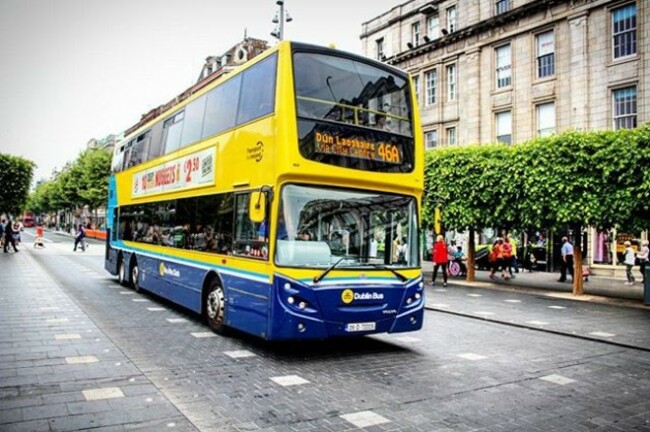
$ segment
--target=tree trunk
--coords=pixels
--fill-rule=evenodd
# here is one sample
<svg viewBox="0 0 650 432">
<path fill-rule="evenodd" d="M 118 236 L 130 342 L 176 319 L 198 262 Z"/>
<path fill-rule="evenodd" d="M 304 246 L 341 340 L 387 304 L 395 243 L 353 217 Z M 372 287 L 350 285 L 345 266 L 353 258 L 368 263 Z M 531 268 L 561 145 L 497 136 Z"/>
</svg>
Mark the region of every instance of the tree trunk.
<svg viewBox="0 0 650 432">
<path fill-rule="evenodd" d="M 575 243 L 574 248 L 574 266 L 573 289 L 573 296 L 579 296 L 584 294 L 583 280 L 582 275 L 582 232 L 581 227 L 575 227 L 574 230 Z"/>
<path fill-rule="evenodd" d="M 468 247 L 467 260 L 467 271 L 466 280 L 469 282 L 475 282 L 475 232 L 474 228 L 470 228 L 469 231 Z"/>
</svg>

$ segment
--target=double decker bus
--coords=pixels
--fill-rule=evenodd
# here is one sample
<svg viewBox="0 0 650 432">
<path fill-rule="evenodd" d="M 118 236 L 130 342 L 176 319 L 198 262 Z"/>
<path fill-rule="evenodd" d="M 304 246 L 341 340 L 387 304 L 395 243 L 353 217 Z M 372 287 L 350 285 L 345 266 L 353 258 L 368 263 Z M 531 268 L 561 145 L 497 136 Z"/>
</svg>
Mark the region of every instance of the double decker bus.
<svg viewBox="0 0 650 432">
<path fill-rule="evenodd" d="M 424 297 L 418 237 L 423 177 L 423 147 L 415 97 L 407 73 L 355 54 L 285 40 L 195 93 L 186 100 L 129 134 L 116 148 L 110 180 L 105 268 L 125 285 L 154 293 L 202 315 L 213 332 L 222 334 L 232 328 L 270 340 L 307 339 L 413 331 L 422 328 Z"/>
</svg>

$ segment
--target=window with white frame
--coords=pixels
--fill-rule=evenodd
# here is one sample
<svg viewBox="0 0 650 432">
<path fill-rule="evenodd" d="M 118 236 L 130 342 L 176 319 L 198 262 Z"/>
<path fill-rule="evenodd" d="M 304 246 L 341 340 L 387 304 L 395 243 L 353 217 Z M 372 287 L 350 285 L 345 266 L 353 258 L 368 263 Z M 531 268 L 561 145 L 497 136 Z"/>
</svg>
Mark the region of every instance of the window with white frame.
<svg viewBox="0 0 650 432">
<path fill-rule="evenodd" d="M 613 105 L 613 130 L 633 128 L 637 127 L 637 87 L 635 85 L 629 87 L 617 89 L 612 91 Z"/>
<path fill-rule="evenodd" d="M 381 39 L 376 40 L 376 44 L 377 60 L 382 61 L 385 55 L 384 49 L 385 45 L 384 44 L 384 38 L 379 38 Z"/>
<path fill-rule="evenodd" d="M 555 73 L 555 64 L 554 41 L 554 32 L 552 30 L 536 35 L 537 57 L 537 77 L 542 78 L 554 75 Z"/>
<path fill-rule="evenodd" d="M 420 22 L 416 22 L 412 24 L 412 42 L 413 46 L 417 46 L 419 45 L 420 37 Z"/>
<path fill-rule="evenodd" d="M 440 33 L 439 22 L 439 17 L 436 13 L 436 15 L 431 15 L 427 17 L 427 36 L 432 40 L 437 39 Z"/>
<path fill-rule="evenodd" d="M 450 6 L 452 7 L 447 8 L 446 12 L 447 22 L 447 29 L 449 33 L 456 31 L 457 22 L 456 21 L 456 7 L 454 6 Z"/>
<path fill-rule="evenodd" d="M 448 89 L 447 97 L 448 101 L 452 101 L 456 100 L 457 96 L 456 71 L 456 66 L 457 65 L 453 64 L 446 67 L 447 75 L 447 91 Z"/>
<path fill-rule="evenodd" d="M 555 102 L 549 102 L 536 105 L 537 129 L 537 136 L 542 137 L 547 136 L 556 133 L 556 123 Z"/>
<path fill-rule="evenodd" d="M 633 3 L 613 10 L 612 11 L 613 58 L 615 59 L 637 54 L 637 19 L 636 4 Z"/>
<path fill-rule="evenodd" d="M 504 111 L 496 114 L 495 122 L 496 124 L 496 140 L 501 143 L 508 144 L 508 145 L 512 143 L 512 116 L 511 111 Z"/>
<path fill-rule="evenodd" d="M 447 139 L 447 145 L 451 146 L 452 145 L 456 145 L 457 143 L 457 138 L 456 127 L 451 127 L 446 129 Z"/>
<path fill-rule="evenodd" d="M 496 9 L 496 15 L 501 14 L 506 12 L 511 9 L 510 8 L 510 0 L 496 0 L 496 5 L 495 3 Z"/>
<path fill-rule="evenodd" d="M 426 85 L 426 98 L 425 105 L 431 105 L 436 103 L 437 79 L 437 68 L 432 70 L 425 73 Z"/>
<path fill-rule="evenodd" d="M 436 130 L 432 130 L 434 131 L 429 131 L 425 133 L 425 150 L 433 149 L 434 148 L 438 146 L 438 131 Z"/>
<path fill-rule="evenodd" d="M 496 48 L 495 52 L 496 56 L 496 80 L 497 88 L 502 88 L 507 87 L 511 85 L 511 45 L 507 44 L 500 47 Z"/>
<path fill-rule="evenodd" d="M 419 107 L 420 101 L 419 103 L 420 95 L 420 76 L 418 75 L 413 75 L 412 77 L 414 90 L 415 94 L 416 103 Z"/>
</svg>

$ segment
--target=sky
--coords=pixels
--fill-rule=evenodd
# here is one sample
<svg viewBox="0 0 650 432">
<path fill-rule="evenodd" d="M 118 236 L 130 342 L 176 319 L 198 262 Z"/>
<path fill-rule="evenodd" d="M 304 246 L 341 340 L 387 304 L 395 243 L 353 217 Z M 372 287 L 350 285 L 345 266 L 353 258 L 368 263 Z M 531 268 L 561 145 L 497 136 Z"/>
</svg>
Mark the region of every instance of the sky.
<svg viewBox="0 0 650 432">
<path fill-rule="evenodd" d="M 142 114 L 168 101 L 196 82 L 206 57 L 222 54 L 243 39 L 245 31 L 249 37 L 267 40 L 271 46 L 277 42 L 270 34 L 276 26 L 271 21 L 279 7 L 273 0 L 0 0 L 0 152 L 22 156 L 37 163 L 34 180 L 49 179 L 53 170 L 76 158 L 91 138 L 102 138 L 110 134 L 118 134 L 137 122 Z M 285 9 L 294 20 L 285 24 L 285 39 L 322 45 L 334 44 L 338 49 L 361 54 L 361 24 L 401 4 L 405 0 L 285 0 Z"/>
</svg>

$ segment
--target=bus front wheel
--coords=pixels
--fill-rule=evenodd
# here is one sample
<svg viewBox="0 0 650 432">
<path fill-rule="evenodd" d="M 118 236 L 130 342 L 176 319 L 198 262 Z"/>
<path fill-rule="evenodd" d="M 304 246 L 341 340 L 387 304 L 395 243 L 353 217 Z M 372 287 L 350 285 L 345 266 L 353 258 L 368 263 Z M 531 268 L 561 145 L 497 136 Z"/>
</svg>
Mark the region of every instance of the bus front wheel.
<svg viewBox="0 0 650 432">
<path fill-rule="evenodd" d="M 208 326 L 216 333 L 222 335 L 226 334 L 226 328 L 224 316 L 225 316 L 225 294 L 223 289 L 217 279 L 213 279 L 210 283 L 205 304 L 206 316 Z"/>
<path fill-rule="evenodd" d="M 139 284 L 139 271 L 137 261 L 132 265 L 131 272 L 131 278 L 133 285 L 135 291 L 138 292 L 142 289 L 141 288 Z"/>
</svg>

